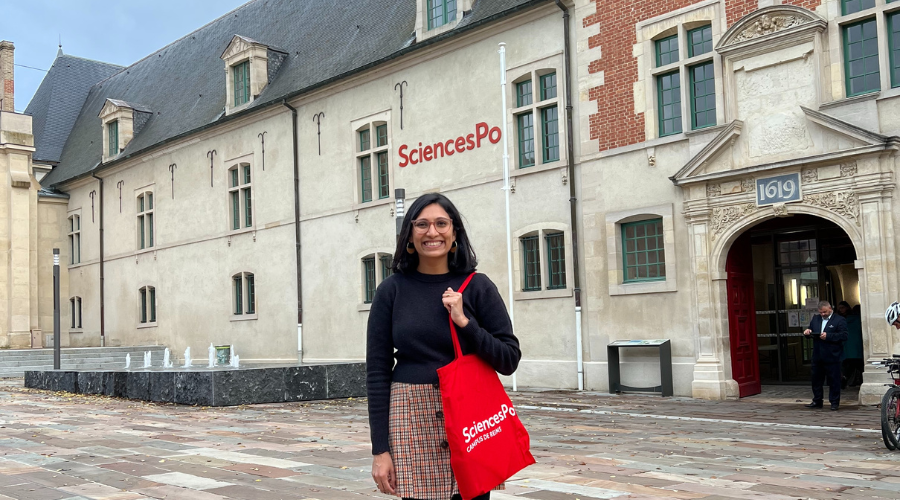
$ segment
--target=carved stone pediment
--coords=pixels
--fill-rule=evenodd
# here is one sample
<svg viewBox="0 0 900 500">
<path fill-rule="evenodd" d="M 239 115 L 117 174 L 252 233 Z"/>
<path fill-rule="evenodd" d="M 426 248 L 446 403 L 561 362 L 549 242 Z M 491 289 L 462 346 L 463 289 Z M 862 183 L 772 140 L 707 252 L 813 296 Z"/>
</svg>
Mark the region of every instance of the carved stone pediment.
<svg viewBox="0 0 900 500">
<path fill-rule="evenodd" d="M 723 36 L 716 48 L 718 50 L 747 41 L 764 38 L 789 29 L 808 24 L 821 24 L 823 29 L 826 24 L 825 20 L 813 12 L 803 8 L 789 5 L 776 5 L 757 10 L 734 24 Z"/>
<path fill-rule="evenodd" d="M 235 34 L 231 41 L 222 54 L 220 59 L 227 60 L 237 55 L 250 50 L 253 45 L 264 47 L 266 46 L 250 38 Z"/>
</svg>

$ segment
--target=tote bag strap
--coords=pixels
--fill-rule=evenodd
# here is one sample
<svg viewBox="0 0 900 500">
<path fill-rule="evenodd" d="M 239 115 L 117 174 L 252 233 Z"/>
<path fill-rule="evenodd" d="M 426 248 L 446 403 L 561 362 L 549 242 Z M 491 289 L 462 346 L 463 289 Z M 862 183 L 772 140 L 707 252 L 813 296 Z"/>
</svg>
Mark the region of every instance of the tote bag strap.
<svg viewBox="0 0 900 500">
<path fill-rule="evenodd" d="M 453 321 L 452 317 L 450 317 L 450 326 L 452 341 L 453 341 L 456 358 L 461 358 L 462 354 L 460 345 L 455 325 Z M 459 288 L 458 293 L 462 294 L 476 273 L 472 272 L 467 278 Z"/>
</svg>

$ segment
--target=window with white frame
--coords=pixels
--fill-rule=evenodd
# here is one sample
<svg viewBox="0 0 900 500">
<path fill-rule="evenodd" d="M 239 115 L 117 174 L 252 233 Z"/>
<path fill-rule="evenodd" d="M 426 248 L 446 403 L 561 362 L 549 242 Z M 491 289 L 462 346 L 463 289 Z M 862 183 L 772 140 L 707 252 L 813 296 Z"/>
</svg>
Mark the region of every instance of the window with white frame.
<svg viewBox="0 0 900 500">
<path fill-rule="evenodd" d="M 156 324 L 157 320 L 156 296 L 155 287 L 151 286 L 144 286 L 139 289 L 139 311 L 140 325 Z"/>
<path fill-rule="evenodd" d="M 136 228 L 138 237 L 137 245 L 139 250 L 150 248 L 154 247 L 154 197 L 152 191 L 144 191 L 137 196 L 137 215 Z"/>
<path fill-rule="evenodd" d="M 393 274 L 393 255 L 389 253 L 374 253 L 361 258 L 362 285 L 362 295 L 364 304 L 370 304 L 373 300 L 376 288 L 382 281 Z"/>
<path fill-rule="evenodd" d="M 229 169 L 228 174 L 228 191 L 230 211 L 230 229 L 235 230 L 253 227 L 252 208 L 251 181 L 251 165 L 244 162 Z"/>
<path fill-rule="evenodd" d="M 366 203 L 378 199 L 386 199 L 390 197 L 390 183 L 389 144 L 388 123 L 383 121 L 375 121 L 364 125 L 356 130 L 356 152 L 355 159 L 357 174 L 360 203 Z"/>
<path fill-rule="evenodd" d="M 557 89 L 557 72 L 551 68 L 531 72 L 515 80 L 513 84 L 514 94 L 514 107 L 513 112 L 515 131 L 516 156 L 518 168 L 522 169 L 540 164 L 546 164 L 558 161 L 560 157 L 559 99 Z"/>
<path fill-rule="evenodd" d="M 75 297 L 70 298 L 71 324 L 71 329 L 82 329 L 82 297 L 75 296 Z"/>
<path fill-rule="evenodd" d="M 900 2 L 868 0 L 841 0 L 841 14 L 837 20 L 843 55 L 841 67 L 844 75 L 844 97 L 851 97 L 900 87 Z"/>
<path fill-rule="evenodd" d="M 551 290 L 566 289 L 567 285 L 566 276 L 566 259 L 565 236 L 563 231 L 555 229 L 543 229 L 527 233 L 519 237 L 521 256 L 522 272 L 521 291 L 526 292 L 535 292 L 543 290 Z"/>
<path fill-rule="evenodd" d="M 73 265 L 81 263 L 81 230 L 80 215 L 74 214 L 68 217 L 68 236 L 70 259 L 70 264 Z"/>
<path fill-rule="evenodd" d="M 247 272 L 241 272 L 232 276 L 233 301 L 233 314 L 236 316 L 251 316 L 256 314 L 256 306 L 255 301 L 256 297 L 255 284 L 255 274 Z"/>
<path fill-rule="evenodd" d="M 655 79 L 658 126 L 658 137 L 682 133 L 687 126 L 691 131 L 716 125 L 716 110 L 715 77 L 713 53 L 713 31 L 711 22 L 689 24 L 672 28 L 658 35 L 653 41 L 653 51 L 655 63 L 653 74 Z M 689 120 L 683 119 L 686 113 Z M 682 109 L 686 101 L 687 107 Z"/>
</svg>

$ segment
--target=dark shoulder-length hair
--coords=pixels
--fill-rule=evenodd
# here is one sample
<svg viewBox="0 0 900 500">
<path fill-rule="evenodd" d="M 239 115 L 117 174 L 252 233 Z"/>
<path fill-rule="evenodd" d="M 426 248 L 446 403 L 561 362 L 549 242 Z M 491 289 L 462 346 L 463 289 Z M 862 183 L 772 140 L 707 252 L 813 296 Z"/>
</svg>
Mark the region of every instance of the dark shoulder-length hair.
<svg viewBox="0 0 900 500">
<path fill-rule="evenodd" d="M 419 257 L 417 251 L 411 254 L 407 252 L 407 244 L 411 241 L 413 228 L 412 221 L 417 219 L 426 206 L 437 204 L 445 210 L 451 219 L 456 236 L 457 251 L 448 253 L 448 264 L 450 272 L 461 273 L 470 273 L 475 271 L 477 264 L 477 257 L 468 237 L 461 215 L 452 202 L 444 195 L 437 193 L 428 193 L 418 198 L 409 208 L 403 220 L 401 229 L 393 259 L 392 266 L 393 271 L 404 274 L 416 271 L 419 263 Z"/>
</svg>

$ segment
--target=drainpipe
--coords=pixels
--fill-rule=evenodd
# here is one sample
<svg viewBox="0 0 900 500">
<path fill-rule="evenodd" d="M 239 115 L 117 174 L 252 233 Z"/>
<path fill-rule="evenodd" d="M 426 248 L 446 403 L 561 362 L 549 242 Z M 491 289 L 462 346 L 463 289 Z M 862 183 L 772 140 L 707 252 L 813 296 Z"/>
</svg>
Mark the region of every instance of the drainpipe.
<svg viewBox="0 0 900 500">
<path fill-rule="evenodd" d="M 301 255 L 300 209 L 299 170 L 299 159 L 297 113 L 296 109 L 283 100 L 282 104 L 292 112 L 293 143 L 294 192 L 295 232 L 296 260 L 297 308 L 298 362 L 302 363 L 303 354 L 302 331 L 302 278 Z"/>
<path fill-rule="evenodd" d="M 572 240 L 576 334 L 578 390 L 584 390 L 583 348 L 582 337 L 582 317 L 580 278 L 580 270 L 578 248 L 577 202 L 575 182 L 573 122 L 572 114 L 573 110 L 571 89 L 572 83 L 570 67 L 570 42 L 569 11 L 560 0 L 556 0 L 556 4 L 563 12 L 564 34 L 564 77 L 566 84 L 565 92 L 566 98 L 566 121 L 568 181 L 570 192 L 570 223 Z"/>
<path fill-rule="evenodd" d="M 104 265 L 104 185 L 103 179 L 98 177 L 93 171 L 90 175 L 99 181 L 99 194 L 100 200 L 99 204 L 100 218 L 100 225 L 99 229 L 100 237 L 100 323 L 100 335 L 101 347 L 105 347 L 105 307 L 104 280 L 105 280 Z"/>
</svg>

